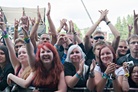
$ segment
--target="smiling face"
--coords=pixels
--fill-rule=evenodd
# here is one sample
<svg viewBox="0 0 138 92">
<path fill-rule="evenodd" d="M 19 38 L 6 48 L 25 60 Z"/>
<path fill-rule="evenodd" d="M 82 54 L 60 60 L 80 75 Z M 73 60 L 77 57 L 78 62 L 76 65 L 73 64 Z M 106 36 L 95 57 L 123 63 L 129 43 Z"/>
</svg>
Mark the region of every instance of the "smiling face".
<svg viewBox="0 0 138 92">
<path fill-rule="evenodd" d="M 75 63 L 76 62 L 81 62 L 79 61 L 83 58 L 82 57 L 81 53 L 78 48 L 74 48 L 76 49 L 73 49 L 70 55 L 70 57 L 71 61 Z"/>
<path fill-rule="evenodd" d="M 29 64 L 28 63 L 28 57 L 27 52 L 25 47 L 21 47 L 18 52 L 18 58 L 20 62 L 21 63 L 25 65 Z"/>
<path fill-rule="evenodd" d="M 50 49 L 45 46 L 44 47 L 40 49 L 40 58 L 43 63 L 52 63 L 53 59 L 53 53 Z"/>
<path fill-rule="evenodd" d="M 106 65 L 111 62 L 113 62 L 113 54 L 111 50 L 107 47 L 105 47 L 101 49 L 100 57 L 103 64 Z"/>
<path fill-rule="evenodd" d="M 2 50 L 0 50 L 0 64 L 3 64 L 5 61 L 6 60 L 4 51 Z"/>
<path fill-rule="evenodd" d="M 131 76 L 131 78 L 137 85 L 138 83 L 138 66 L 135 66 L 133 69 Z"/>
</svg>

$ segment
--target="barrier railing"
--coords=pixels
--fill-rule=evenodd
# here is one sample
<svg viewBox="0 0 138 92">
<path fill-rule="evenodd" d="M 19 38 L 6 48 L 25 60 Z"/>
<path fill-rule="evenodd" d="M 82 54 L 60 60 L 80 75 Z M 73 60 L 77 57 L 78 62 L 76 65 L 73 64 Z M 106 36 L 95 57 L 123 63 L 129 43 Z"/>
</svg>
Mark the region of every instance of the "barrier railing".
<svg viewBox="0 0 138 92">
<path fill-rule="evenodd" d="M 67 92 L 93 92 L 93 91 L 90 91 L 86 87 L 76 87 L 77 88 L 69 89 L 67 90 Z M 104 89 L 104 92 L 114 92 L 114 89 L 113 88 L 106 88 Z M 32 92 L 33 89 L 32 89 L 29 87 L 28 89 L 19 89 L 22 90 L 21 92 Z M 138 88 L 129 88 L 129 91 L 131 91 L 131 92 L 138 92 Z M 0 91 L 0 92 L 12 92 L 7 88 L 5 89 L 5 91 Z M 44 90 L 39 92 L 53 92 L 47 89 L 47 90 Z M 25 90 L 27 90 L 25 91 Z M 20 92 L 20 91 L 19 92 Z"/>
<path fill-rule="evenodd" d="M 70 89 L 66 92 L 92 92 L 94 91 L 90 91 L 85 87 L 83 87 L 79 88 L 81 87 L 75 87 L 77 88 Z M 114 92 L 114 89 L 112 88 L 104 88 L 104 92 Z M 135 92 L 138 92 L 138 88 L 129 88 L 129 91 L 133 92 L 131 91 Z"/>
</svg>

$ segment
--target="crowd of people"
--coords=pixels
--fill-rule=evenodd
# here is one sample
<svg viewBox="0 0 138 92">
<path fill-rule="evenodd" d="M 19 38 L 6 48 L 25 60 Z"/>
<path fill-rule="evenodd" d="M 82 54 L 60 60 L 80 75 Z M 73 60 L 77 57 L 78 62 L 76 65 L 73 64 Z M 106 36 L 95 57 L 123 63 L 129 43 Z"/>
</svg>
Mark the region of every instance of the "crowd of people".
<svg viewBox="0 0 138 92">
<path fill-rule="evenodd" d="M 5 92 L 18 92 L 73 92 L 68 90 L 70 90 L 76 87 L 80 88 L 83 87 L 87 88 L 89 92 L 100 92 L 107 91 L 106 88 L 113 88 L 113 92 L 128 92 L 130 88 L 138 88 L 138 14 L 134 13 L 134 26 L 128 27 L 130 31 L 134 28 L 134 34 L 129 35 L 127 39 L 120 39 L 121 36 L 119 32 L 108 18 L 108 10 L 99 10 L 100 15 L 99 19 L 95 22 L 85 34 L 84 38 L 81 38 L 77 30 L 75 30 L 73 20 L 61 19 L 59 27 L 57 31 L 55 27 L 52 19 L 50 15 L 51 9 L 51 5 L 52 4 L 48 3 L 48 7 L 46 15 L 49 25 L 48 33 L 41 34 L 39 40 L 37 32 L 40 22 L 42 21 L 40 12 L 39 11 L 39 7 L 37 7 L 37 20 L 33 19 L 33 18 L 29 20 L 29 16 L 26 15 L 24 9 L 20 21 L 15 18 L 14 27 L 14 44 L 10 39 L 4 19 L 4 13 L 0 10 L 0 28 L 2 32 L 2 39 L 0 46 L 0 91 Z M 114 40 L 112 42 L 108 42 L 105 38 L 104 33 L 101 31 L 96 29 L 103 20 L 110 29 L 114 36 Z M 18 29 L 19 25 L 22 29 L 23 37 L 18 33 Z M 32 25 L 31 31 L 29 31 L 29 26 Z M 61 33 L 62 28 L 66 32 Z M 83 92 L 79 90 L 74 92 Z M 69 25 L 66 23 L 69 22 Z"/>
</svg>

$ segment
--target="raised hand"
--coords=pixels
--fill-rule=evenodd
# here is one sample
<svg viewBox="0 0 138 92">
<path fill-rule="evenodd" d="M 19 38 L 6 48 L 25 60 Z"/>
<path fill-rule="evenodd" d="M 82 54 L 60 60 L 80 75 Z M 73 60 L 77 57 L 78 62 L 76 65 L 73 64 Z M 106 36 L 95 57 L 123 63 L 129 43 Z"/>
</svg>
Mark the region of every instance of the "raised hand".
<svg viewBox="0 0 138 92">
<path fill-rule="evenodd" d="M 133 27 L 132 23 L 130 26 L 128 23 L 127 27 L 128 25 L 128 31 L 131 32 L 133 28 Z"/>
<path fill-rule="evenodd" d="M 63 37 L 65 36 L 61 34 L 61 36 L 60 34 L 57 40 L 56 44 L 60 46 L 60 45 L 64 44 L 65 41 L 64 40 L 65 38 Z"/>
<path fill-rule="evenodd" d="M 14 22 L 14 26 L 17 30 L 20 22 L 20 20 L 16 20 L 16 18 Z"/>
<path fill-rule="evenodd" d="M 30 16 L 29 18 L 32 26 L 35 24 L 36 19 L 34 17 L 33 20 Z"/>
<path fill-rule="evenodd" d="M 49 2 L 48 5 L 47 14 L 45 15 L 50 16 L 51 6 L 51 4 Z"/>
<path fill-rule="evenodd" d="M 20 20 L 21 20 L 21 25 L 24 29 L 24 30 L 28 31 L 29 29 L 29 23 L 28 16 L 25 15 L 23 10 L 23 15 Z"/>
<path fill-rule="evenodd" d="M 0 11 L 0 29 L 2 29 L 2 31 L 6 30 L 6 26 L 4 20 L 4 15 L 2 11 Z"/>
<path fill-rule="evenodd" d="M 106 9 L 104 12 L 105 17 L 104 18 L 103 20 L 106 22 L 110 21 L 109 20 L 107 16 L 107 15 L 109 11 L 109 10 Z"/>
<path fill-rule="evenodd" d="M 134 22 L 137 22 L 138 20 L 138 14 L 135 13 L 135 9 L 133 12 L 134 12 Z"/>
<path fill-rule="evenodd" d="M 40 14 L 39 6 L 37 6 L 37 22 L 39 23 L 41 20 L 41 12 Z"/>
<path fill-rule="evenodd" d="M 108 10 L 104 10 L 103 12 L 103 10 L 99 10 L 100 14 L 101 14 L 100 19 L 100 21 L 104 21 L 102 20 L 106 21 L 106 18 L 105 18 L 108 13 Z"/>
</svg>

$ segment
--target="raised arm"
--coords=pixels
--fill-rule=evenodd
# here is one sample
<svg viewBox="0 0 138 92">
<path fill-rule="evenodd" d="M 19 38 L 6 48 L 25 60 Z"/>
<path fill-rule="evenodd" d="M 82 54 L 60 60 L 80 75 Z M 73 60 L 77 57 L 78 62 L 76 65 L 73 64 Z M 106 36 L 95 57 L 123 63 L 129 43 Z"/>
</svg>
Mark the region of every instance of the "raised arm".
<svg viewBox="0 0 138 92">
<path fill-rule="evenodd" d="M 37 20 L 36 21 L 34 20 L 35 21 L 34 25 L 32 24 L 33 25 L 30 35 L 30 40 L 31 40 L 33 45 L 35 49 L 37 48 L 36 41 L 37 32 L 41 18 L 41 15 L 39 9 L 39 5 L 37 8 Z"/>
<path fill-rule="evenodd" d="M 15 19 L 14 24 L 14 43 L 15 41 L 18 37 L 18 28 L 20 21 L 19 21 Z"/>
<path fill-rule="evenodd" d="M 74 28 L 74 24 L 71 20 L 71 29 L 73 33 L 74 37 L 74 42 L 76 43 L 77 41 L 79 45 L 80 43 L 81 45 L 82 41 L 78 35 Z"/>
<path fill-rule="evenodd" d="M 51 5 L 52 4 L 48 3 L 48 7 L 47 14 L 46 13 L 47 17 L 49 23 L 50 31 L 52 34 L 52 44 L 54 45 L 56 42 L 57 38 L 57 34 L 55 26 L 51 18 L 50 13 L 51 9 Z"/>
<path fill-rule="evenodd" d="M 26 47 L 29 60 L 29 62 L 28 62 L 31 68 L 33 68 L 36 60 L 34 51 L 34 47 L 28 35 L 27 30 L 29 28 L 27 28 L 24 26 L 22 27 L 24 36 L 24 40 L 26 44 L 25 45 Z"/>
<path fill-rule="evenodd" d="M 104 19 L 104 20 L 112 32 L 114 36 L 115 37 L 113 42 L 112 45 L 115 51 L 116 51 L 120 40 L 120 34 L 116 28 L 115 28 L 111 22 L 111 20 L 110 22 L 107 16 L 108 12 L 108 10 L 106 10 L 104 11 L 106 15 Z"/>
<path fill-rule="evenodd" d="M 0 20 L 0 27 L 2 31 L 2 35 L 6 43 L 6 45 L 8 49 L 9 55 L 12 65 L 14 69 L 15 72 L 16 68 L 20 65 L 20 63 L 17 57 L 16 56 L 15 49 L 14 51 L 14 46 L 12 42 L 8 36 L 7 29 L 6 31 L 6 26 L 4 22 L 3 14 L 1 11 Z"/>
<path fill-rule="evenodd" d="M 128 27 L 128 39 L 131 35 L 132 29 L 133 29 L 133 25 L 131 24 L 132 25 L 127 25 Z"/>
<path fill-rule="evenodd" d="M 101 15 L 100 16 L 100 17 L 97 21 L 97 22 L 93 24 L 86 34 L 84 38 L 84 45 L 87 53 L 91 48 L 93 46 L 91 45 L 90 36 L 93 34 L 91 33 L 95 33 L 94 32 L 98 26 L 104 18 L 105 16 L 105 12 L 101 10 L 99 11 Z"/>
<path fill-rule="evenodd" d="M 138 34 L 138 23 L 137 25 L 138 19 L 138 14 L 135 13 L 135 9 L 134 12 L 134 34 Z"/>
</svg>

